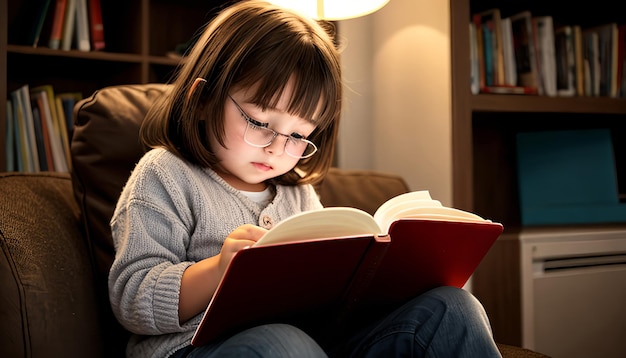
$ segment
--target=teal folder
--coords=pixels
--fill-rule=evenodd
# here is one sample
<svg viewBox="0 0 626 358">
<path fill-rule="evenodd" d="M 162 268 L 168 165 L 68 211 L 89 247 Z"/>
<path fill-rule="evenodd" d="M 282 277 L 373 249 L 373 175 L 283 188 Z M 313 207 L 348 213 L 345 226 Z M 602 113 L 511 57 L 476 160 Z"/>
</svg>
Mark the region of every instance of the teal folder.
<svg viewBox="0 0 626 358">
<path fill-rule="evenodd" d="M 626 204 L 619 203 L 617 175 L 610 129 L 588 129 L 579 130 L 530 132 L 517 133 L 517 162 L 521 221 L 524 226 L 574 224 L 626 222 Z"/>
</svg>

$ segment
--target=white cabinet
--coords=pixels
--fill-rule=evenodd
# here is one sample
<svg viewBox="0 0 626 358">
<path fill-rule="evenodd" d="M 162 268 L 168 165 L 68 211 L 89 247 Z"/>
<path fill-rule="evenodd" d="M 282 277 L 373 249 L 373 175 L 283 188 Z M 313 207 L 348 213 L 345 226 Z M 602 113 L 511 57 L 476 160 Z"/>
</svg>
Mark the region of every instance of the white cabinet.
<svg viewBox="0 0 626 358">
<path fill-rule="evenodd" d="M 560 228 L 550 229 L 524 229 L 519 235 L 520 252 L 522 345 L 556 358 L 598 357 L 609 358 L 625 357 L 626 327 L 626 227 L 582 228 Z"/>
</svg>

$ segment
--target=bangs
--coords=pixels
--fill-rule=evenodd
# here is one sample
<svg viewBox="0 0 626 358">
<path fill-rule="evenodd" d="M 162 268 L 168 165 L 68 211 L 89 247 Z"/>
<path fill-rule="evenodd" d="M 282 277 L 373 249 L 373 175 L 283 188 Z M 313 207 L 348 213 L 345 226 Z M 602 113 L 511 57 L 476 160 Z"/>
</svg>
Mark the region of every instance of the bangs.
<svg viewBox="0 0 626 358">
<path fill-rule="evenodd" d="M 255 87 L 256 91 L 250 100 L 263 109 L 275 108 L 288 83 L 292 81 L 292 92 L 288 102 L 286 110 L 289 114 L 310 120 L 316 127 L 322 130 L 328 127 L 335 119 L 340 109 L 339 100 L 341 95 L 340 78 L 334 78 L 332 74 L 338 72 L 329 66 L 337 66 L 328 62 L 329 56 L 322 53 L 310 42 L 306 42 L 299 38 L 297 43 L 283 39 L 274 43 L 272 47 L 251 52 L 243 64 L 241 73 L 236 82 L 238 86 L 251 88 Z M 293 51 L 296 47 L 300 51 Z"/>
</svg>

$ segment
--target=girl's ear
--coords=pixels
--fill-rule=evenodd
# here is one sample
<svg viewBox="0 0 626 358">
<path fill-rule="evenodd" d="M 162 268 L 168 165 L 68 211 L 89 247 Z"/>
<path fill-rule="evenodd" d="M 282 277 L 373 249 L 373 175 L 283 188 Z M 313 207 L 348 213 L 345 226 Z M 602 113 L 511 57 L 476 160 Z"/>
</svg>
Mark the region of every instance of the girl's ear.
<svg viewBox="0 0 626 358">
<path fill-rule="evenodd" d="M 202 91 L 203 88 L 207 81 L 203 78 L 199 77 L 194 80 L 194 81 L 190 89 L 188 94 L 187 99 L 189 99 L 198 91 Z"/>
</svg>

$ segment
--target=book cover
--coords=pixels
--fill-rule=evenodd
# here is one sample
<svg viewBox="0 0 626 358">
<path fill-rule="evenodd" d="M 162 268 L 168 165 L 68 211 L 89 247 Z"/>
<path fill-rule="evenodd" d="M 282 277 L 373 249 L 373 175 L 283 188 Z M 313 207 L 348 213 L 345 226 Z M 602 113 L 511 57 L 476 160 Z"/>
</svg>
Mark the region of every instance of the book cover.
<svg viewBox="0 0 626 358">
<path fill-rule="evenodd" d="M 327 208 L 298 214 L 277 224 L 253 246 L 239 251 L 233 258 L 204 314 L 191 343 L 198 346 L 245 327 L 274 321 L 287 322 L 302 326 L 325 319 L 340 320 L 364 310 L 372 312 L 394 306 L 430 289 L 444 285 L 463 287 L 489 249 L 502 232 L 503 226 L 471 213 L 443 206 L 440 202 L 431 199 L 427 190 L 399 195 L 383 204 L 373 216 L 359 209 L 340 207 Z M 254 296 L 254 305 L 248 301 Z"/>
</svg>

